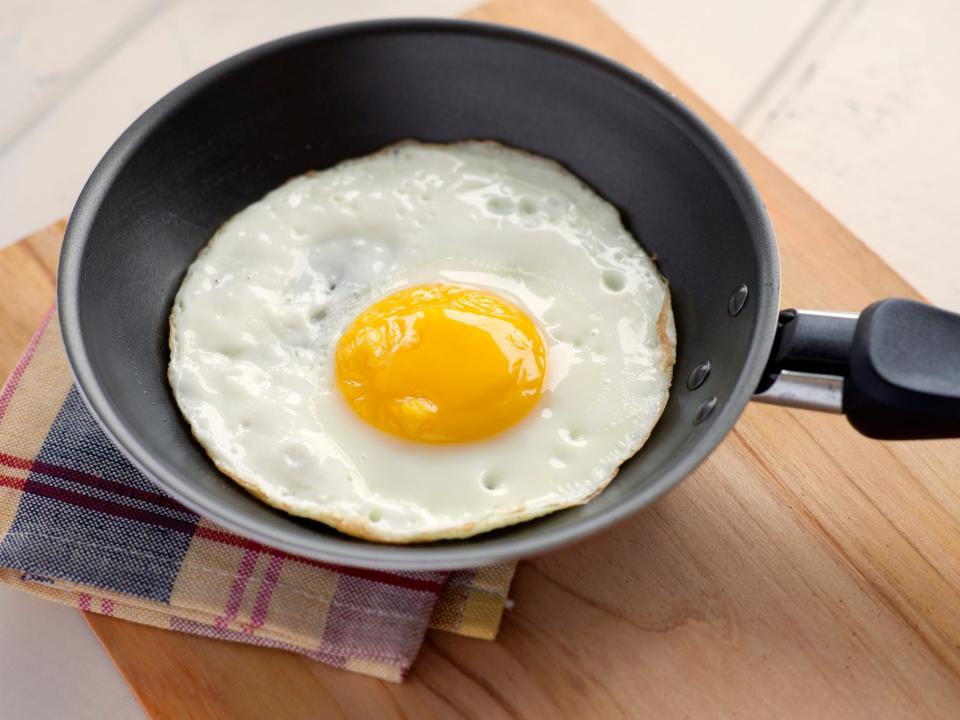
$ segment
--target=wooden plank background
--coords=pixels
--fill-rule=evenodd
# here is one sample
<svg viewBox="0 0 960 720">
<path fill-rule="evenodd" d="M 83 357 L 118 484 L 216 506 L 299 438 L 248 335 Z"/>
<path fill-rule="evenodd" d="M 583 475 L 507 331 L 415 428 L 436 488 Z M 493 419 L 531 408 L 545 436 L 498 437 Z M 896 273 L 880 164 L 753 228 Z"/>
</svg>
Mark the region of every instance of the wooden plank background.
<svg viewBox="0 0 960 720">
<path fill-rule="evenodd" d="M 87 618 L 152 718 L 419 717 L 545 717 L 600 718 L 769 717 L 960 718 L 960 442 L 880 443 L 858 437 L 842 418 L 753 405 L 714 455 L 678 489 L 632 520 L 585 543 L 520 564 L 501 637 L 492 643 L 431 632 L 409 681 L 394 685 L 339 671 L 294 655 L 158 630 L 92 614 Z M 893 295 L 918 297 L 914 290 L 607 17 L 583 0 L 495 0 L 470 13 L 475 18 L 527 27 L 592 47 L 656 79 L 704 117 L 735 150 L 762 191 L 782 245 L 784 307 L 859 309 L 877 298 Z M 62 222 L 0 253 L 0 375 L 7 372 L 52 298 Z"/>
</svg>

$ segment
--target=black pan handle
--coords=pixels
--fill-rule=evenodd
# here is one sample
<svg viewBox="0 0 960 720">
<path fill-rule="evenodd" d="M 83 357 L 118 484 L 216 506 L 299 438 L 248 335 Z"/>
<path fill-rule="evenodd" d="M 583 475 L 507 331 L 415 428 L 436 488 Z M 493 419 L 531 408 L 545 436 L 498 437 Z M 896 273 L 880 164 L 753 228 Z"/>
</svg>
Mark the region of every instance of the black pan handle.
<svg viewBox="0 0 960 720">
<path fill-rule="evenodd" d="M 907 299 L 888 299 L 872 304 L 859 315 L 791 310 L 782 310 L 770 359 L 754 399 L 758 401 L 819 410 L 845 413 L 853 426 L 866 436 L 881 439 L 914 439 L 960 437 L 960 315 Z"/>
</svg>

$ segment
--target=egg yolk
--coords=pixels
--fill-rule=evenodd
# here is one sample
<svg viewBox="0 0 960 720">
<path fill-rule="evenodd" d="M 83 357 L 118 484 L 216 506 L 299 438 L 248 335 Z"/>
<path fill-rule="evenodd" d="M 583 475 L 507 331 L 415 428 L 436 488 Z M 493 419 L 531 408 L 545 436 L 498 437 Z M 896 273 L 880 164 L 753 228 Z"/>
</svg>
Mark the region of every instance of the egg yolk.
<svg viewBox="0 0 960 720">
<path fill-rule="evenodd" d="M 543 340 L 533 321 L 517 307 L 490 292 L 440 283 L 407 288 L 378 301 L 359 315 L 341 336 L 336 351 L 337 384 L 350 407 L 366 421 L 386 432 L 406 439 L 431 443 L 451 443 L 475 440 L 498 433 L 520 420 L 538 403 L 545 372 L 546 354 Z"/>
</svg>

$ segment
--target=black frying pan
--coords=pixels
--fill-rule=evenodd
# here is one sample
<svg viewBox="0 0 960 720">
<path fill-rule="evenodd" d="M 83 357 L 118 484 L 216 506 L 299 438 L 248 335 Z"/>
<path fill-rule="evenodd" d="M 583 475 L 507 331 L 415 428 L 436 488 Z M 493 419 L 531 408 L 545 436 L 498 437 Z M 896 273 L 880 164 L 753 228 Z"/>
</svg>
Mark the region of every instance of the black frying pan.
<svg viewBox="0 0 960 720">
<path fill-rule="evenodd" d="M 85 187 L 68 225 L 59 273 L 59 309 L 67 349 L 81 392 L 109 435 L 148 476 L 188 506 L 238 532 L 294 553 L 346 564 L 399 568 L 449 568 L 476 565 L 541 552 L 599 530 L 643 507 L 682 479 L 723 439 L 758 386 L 768 400 L 845 411 L 858 428 L 883 438 L 960 435 L 960 317 L 903 300 L 872 305 L 860 318 L 778 312 L 779 282 L 777 247 L 762 203 L 736 160 L 703 123 L 653 83 L 585 50 L 521 31 L 455 21 L 386 21 L 343 26 L 297 35 L 248 51 L 201 74 L 154 105 L 114 144 Z M 168 309 L 188 264 L 222 222 L 292 176 L 369 153 L 406 137 L 441 142 L 487 137 L 559 160 L 621 209 L 626 225 L 656 257 L 671 286 L 679 343 L 674 385 L 665 412 L 648 443 L 601 495 L 585 506 L 467 540 L 392 547 L 349 538 L 314 522 L 294 519 L 259 502 L 215 470 L 182 421 L 165 380 Z"/>
</svg>

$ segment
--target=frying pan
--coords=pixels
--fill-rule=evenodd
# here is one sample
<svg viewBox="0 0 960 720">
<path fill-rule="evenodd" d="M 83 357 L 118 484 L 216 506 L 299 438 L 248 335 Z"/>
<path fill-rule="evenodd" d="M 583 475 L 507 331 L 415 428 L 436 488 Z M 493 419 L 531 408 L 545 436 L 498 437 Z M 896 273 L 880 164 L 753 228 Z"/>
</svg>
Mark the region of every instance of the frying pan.
<svg viewBox="0 0 960 720">
<path fill-rule="evenodd" d="M 928 437 L 960 434 L 960 316 L 902 300 L 874 304 L 859 317 L 779 310 L 779 267 L 776 241 L 761 200 L 735 158 L 702 122 L 660 87 L 612 62 L 572 45 L 522 31 L 462 21 L 406 20 L 352 24 L 307 32 L 254 48 L 203 72 L 156 103 L 121 136 L 92 174 L 69 221 L 60 261 L 58 302 L 66 350 L 81 393 L 106 432 L 147 476 L 187 506 L 240 534 L 293 553 L 347 565 L 402 569 L 469 567 L 535 554 L 595 533 L 644 507 L 688 475 L 726 435 L 750 398 L 844 412 L 860 430 L 879 437 Z M 292 517 L 262 504 L 215 470 L 182 421 L 166 382 L 168 311 L 186 268 L 221 223 L 291 177 L 369 153 L 407 137 L 439 142 L 486 137 L 559 160 L 618 207 L 626 225 L 655 258 L 670 283 L 678 335 L 678 356 L 669 404 L 648 442 L 604 492 L 587 505 L 472 538 L 406 546 L 381 545 L 348 537 L 317 523 Z"/>
</svg>

